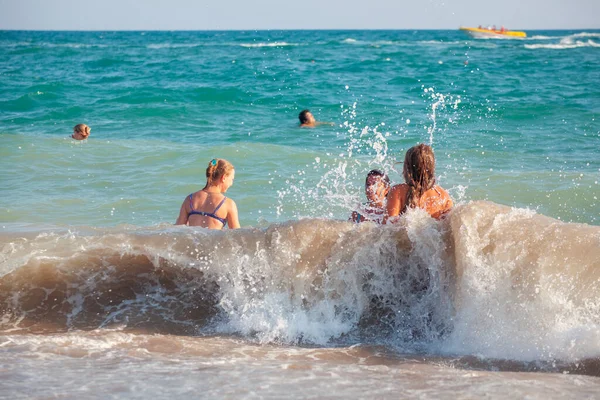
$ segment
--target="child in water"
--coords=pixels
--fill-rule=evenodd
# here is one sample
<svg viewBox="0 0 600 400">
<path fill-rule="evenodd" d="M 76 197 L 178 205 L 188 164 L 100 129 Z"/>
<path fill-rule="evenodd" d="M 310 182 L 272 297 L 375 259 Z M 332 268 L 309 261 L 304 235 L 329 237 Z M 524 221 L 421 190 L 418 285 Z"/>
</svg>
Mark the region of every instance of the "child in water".
<svg viewBox="0 0 600 400">
<path fill-rule="evenodd" d="M 175 224 L 180 225 L 199 226 L 210 229 L 221 229 L 228 224 L 230 229 L 240 228 L 236 203 L 231 199 L 226 197 L 224 194 L 232 185 L 234 180 L 235 172 L 233 165 L 226 160 L 222 159 L 213 159 L 209 163 L 206 173 L 207 182 L 204 188 L 187 196 L 180 208 L 180 213 Z"/>
<path fill-rule="evenodd" d="M 83 140 L 88 138 L 90 134 L 91 130 L 91 128 L 85 124 L 77 124 L 73 129 L 73 133 L 71 137 L 76 140 Z"/>
<path fill-rule="evenodd" d="M 409 149 L 406 154 L 403 169 L 403 175 L 405 183 L 393 186 L 389 194 L 387 201 L 387 215 L 383 223 L 390 219 L 394 222 L 395 217 L 405 212 L 409 208 L 421 208 L 428 212 L 433 218 L 440 219 L 452 208 L 453 202 L 448 193 L 442 188 L 435 184 L 435 159 L 433 151 L 430 146 L 424 144 L 420 144 Z"/>
<path fill-rule="evenodd" d="M 335 124 L 331 122 L 327 122 L 317 121 L 316 120 L 312 113 L 307 109 L 305 109 L 300 112 L 298 117 L 300 122 L 300 127 L 303 128 L 313 128 L 320 125 L 329 125 L 333 126 Z"/>
<path fill-rule="evenodd" d="M 367 175 L 365 183 L 365 191 L 368 202 L 362 206 L 361 212 L 354 211 L 351 216 L 350 220 L 358 223 L 366 221 L 372 221 L 378 223 L 382 223 L 385 215 L 385 205 L 386 197 L 390 189 L 390 181 L 388 176 L 380 170 L 375 169 L 370 171 Z"/>
</svg>

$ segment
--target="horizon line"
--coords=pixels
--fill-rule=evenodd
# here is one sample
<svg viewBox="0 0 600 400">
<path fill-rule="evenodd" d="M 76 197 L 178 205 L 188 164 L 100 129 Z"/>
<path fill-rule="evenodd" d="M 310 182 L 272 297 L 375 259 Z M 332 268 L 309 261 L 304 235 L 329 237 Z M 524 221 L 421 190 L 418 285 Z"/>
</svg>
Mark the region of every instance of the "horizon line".
<svg viewBox="0 0 600 400">
<path fill-rule="evenodd" d="M 239 29 L 241 28 L 229 29 L 136 29 L 50 29 L 34 29 L 0 28 L 0 31 L 42 32 L 238 32 L 253 31 L 257 32 L 276 31 L 450 31 L 459 30 L 463 25 L 456 28 L 261 28 L 259 29 L 255 28 Z M 600 28 L 591 28 L 536 28 L 532 29 L 524 28 L 511 28 L 507 30 L 550 31 L 594 30 L 600 30 Z"/>
</svg>

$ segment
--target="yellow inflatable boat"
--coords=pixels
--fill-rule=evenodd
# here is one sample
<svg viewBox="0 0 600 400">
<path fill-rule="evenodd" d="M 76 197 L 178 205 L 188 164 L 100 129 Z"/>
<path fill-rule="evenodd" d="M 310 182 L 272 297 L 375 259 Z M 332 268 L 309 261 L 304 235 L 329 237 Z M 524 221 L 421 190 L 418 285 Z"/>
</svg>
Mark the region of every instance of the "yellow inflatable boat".
<svg viewBox="0 0 600 400">
<path fill-rule="evenodd" d="M 506 30 L 502 27 L 501 29 L 489 28 L 484 28 L 460 27 L 459 29 L 472 37 L 477 38 L 524 38 L 527 36 L 525 32 L 519 31 L 514 31 Z"/>
</svg>

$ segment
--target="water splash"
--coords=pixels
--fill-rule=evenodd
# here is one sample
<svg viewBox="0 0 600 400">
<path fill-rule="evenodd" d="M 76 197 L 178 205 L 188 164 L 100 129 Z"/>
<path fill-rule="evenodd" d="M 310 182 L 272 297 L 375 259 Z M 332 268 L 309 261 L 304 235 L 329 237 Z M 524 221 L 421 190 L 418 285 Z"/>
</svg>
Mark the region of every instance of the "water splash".
<svg viewBox="0 0 600 400">
<path fill-rule="evenodd" d="M 285 182 L 285 186 L 277 190 L 278 197 L 276 211 L 278 217 L 284 217 L 286 209 L 297 210 L 290 216 L 294 218 L 313 217 L 336 218 L 344 218 L 357 208 L 364 194 L 363 182 L 368 171 L 374 168 L 389 171 L 393 170 L 394 161 L 388 155 L 388 140 L 398 132 L 393 133 L 387 130 L 385 121 L 372 126 L 365 124 L 357 118 L 359 107 L 358 101 L 349 105 L 340 105 L 340 112 L 343 122 L 339 125 L 342 130 L 335 135 L 342 141 L 334 150 L 317 156 L 301 170 L 289 176 L 279 176 L 278 181 Z"/>
<path fill-rule="evenodd" d="M 431 112 L 429 115 L 431 122 L 431 126 L 426 129 L 429 136 L 429 145 L 433 145 L 434 137 L 434 133 L 442 131 L 438 127 L 438 114 L 444 111 L 448 111 L 451 112 L 458 110 L 458 105 L 462 102 L 461 95 L 454 95 L 439 93 L 432 87 L 426 88 L 423 84 L 423 96 L 432 102 L 431 107 Z M 444 115 L 447 119 L 449 123 L 454 123 L 457 118 L 457 113 L 452 113 L 448 116 Z"/>
</svg>

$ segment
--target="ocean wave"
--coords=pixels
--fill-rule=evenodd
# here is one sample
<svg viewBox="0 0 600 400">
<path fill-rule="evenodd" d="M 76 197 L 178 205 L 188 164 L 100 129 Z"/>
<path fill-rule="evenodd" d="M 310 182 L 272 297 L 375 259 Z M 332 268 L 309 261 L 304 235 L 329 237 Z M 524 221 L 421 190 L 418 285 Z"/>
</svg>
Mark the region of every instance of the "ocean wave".
<svg viewBox="0 0 600 400">
<path fill-rule="evenodd" d="M 577 38 L 583 37 L 600 38 L 600 32 L 582 32 L 571 35 L 571 36 Z"/>
<path fill-rule="evenodd" d="M 596 47 L 594 48 L 600 47 L 600 43 L 597 43 L 591 40 L 585 42 L 581 41 L 561 40 L 561 42 L 556 44 L 528 44 L 524 45 L 525 48 L 530 49 L 550 49 L 559 50 L 579 48 L 590 47 Z"/>
<path fill-rule="evenodd" d="M 452 41 L 432 40 L 427 40 L 425 41 L 421 41 L 417 42 L 420 44 L 424 44 L 443 45 L 460 45 L 464 44 L 464 41 Z"/>
<path fill-rule="evenodd" d="M 545 39 L 560 39 L 559 43 L 541 44 L 526 44 L 524 47 L 528 49 L 569 49 L 587 47 L 600 47 L 600 43 L 599 43 L 591 39 L 600 39 L 600 33 L 585 32 L 569 35 L 562 37 L 541 37 Z M 588 40 L 578 40 L 583 38 L 588 38 Z M 537 38 L 536 36 L 531 39 Z"/>
<path fill-rule="evenodd" d="M 0 42 L 0 48 L 6 48 L 25 47 L 29 47 L 33 45 L 33 42 Z"/>
<path fill-rule="evenodd" d="M 278 42 L 262 42 L 258 43 L 243 43 L 239 45 L 242 47 L 252 48 L 271 47 L 281 47 L 292 46 L 296 46 L 300 45 L 296 43 Z"/>
<path fill-rule="evenodd" d="M 395 225 L 353 224 L 342 221 L 310 219 L 232 231 L 212 231 L 183 227 L 84 229 L 63 231 L 4 233 L 0 238 L 0 330 L 4 332 L 41 332 L 119 327 L 138 331 L 181 334 L 216 333 L 242 335 L 263 342 L 328 344 L 356 334 L 368 343 L 390 343 L 406 351 L 425 351 L 439 354 L 482 355 L 487 357 L 525 361 L 557 359 L 571 361 L 598 356 L 600 317 L 600 227 L 564 223 L 527 211 L 485 202 L 475 202 L 457 207 L 445 221 L 435 221 L 419 210 L 410 212 Z"/>
<path fill-rule="evenodd" d="M 548 36 L 540 35 L 536 35 L 534 36 L 530 36 L 524 39 L 527 40 L 546 40 L 558 39 L 562 38 L 559 36 Z"/>
<path fill-rule="evenodd" d="M 109 45 L 97 43 L 61 43 L 39 42 L 5 42 L 0 44 L 0 48 L 16 50 L 22 50 L 33 51 L 37 50 L 62 48 L 63 49 L 89 49 L 106 48 L 110 47 Z"/>
<path fill-rule="evenodd" d="M 36 43 L 36 46 L 52 48 L 71 48 L 75 49 L 86 48 L 106 48 L 110 45 L 95 43 L 53 43 L 43 42 L 41 43 Z"/>
<path fill-rule="evenodd" d="M 155 43 L 153 44 L 148 44 L 145 48 L 152 49 L 160 49 L 191 48 L 202 46 L 204 44 L 196 43 Z"/>
<path fill-rule="evenodd" d="M 413 45 L 413 43 L 407 41 L 385 40 L 364 41 L 351 38 L 347 38 L 339 42 L 343 44 L 359 45 L 375 47 L 377 48 L 383 46 L 406 46 Z M 441 43 L 438 41 L 430 41 L 432 42 Z"/>
</svg>

